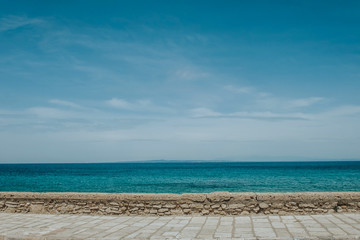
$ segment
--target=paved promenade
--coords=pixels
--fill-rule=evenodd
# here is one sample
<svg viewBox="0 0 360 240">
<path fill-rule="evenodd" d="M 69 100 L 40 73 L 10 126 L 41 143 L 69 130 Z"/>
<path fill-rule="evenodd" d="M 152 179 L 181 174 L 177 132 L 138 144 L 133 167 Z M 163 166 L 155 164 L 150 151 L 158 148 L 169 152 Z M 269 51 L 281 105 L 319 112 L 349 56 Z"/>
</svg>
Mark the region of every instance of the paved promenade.
<svg viewBox="0 0 360 240">
<path fill-rule="evenodd" d="M 124 239 L 360 239 L 360 214 L 340 214 L 297 216 L 242 216 L 230 217 L 210 216 L 206 217 L 186 216 L 157 217 L 145 216 L 96 216 L 62 215 L 20 214 L 0 213 L 0 239 Z"/>
</svg>

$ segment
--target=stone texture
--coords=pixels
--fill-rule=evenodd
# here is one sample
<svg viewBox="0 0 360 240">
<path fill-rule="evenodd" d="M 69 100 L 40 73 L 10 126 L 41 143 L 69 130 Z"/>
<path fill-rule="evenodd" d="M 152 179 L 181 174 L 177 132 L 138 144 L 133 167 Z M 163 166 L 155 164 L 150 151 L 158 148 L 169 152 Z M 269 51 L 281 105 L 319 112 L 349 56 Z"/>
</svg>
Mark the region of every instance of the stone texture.
<svg viewBox="0 0 360 240">
<path fill-rule="evenodd" d="M 207 194 L 203 193 L 167 194 L 133 194 L 127 193 L 115 194 L 93 193 L 34 193 L 0 192 L 0 212 L 19 213 L 67 214 L 108 215 L 196 215 L 246 215 L 253 214 L 268 215 L 305 214 L 317 214 L 355 212 L 360 212 L 360 192 L 304 193 L 240 193 L 216 192 Z"/>
</svg>

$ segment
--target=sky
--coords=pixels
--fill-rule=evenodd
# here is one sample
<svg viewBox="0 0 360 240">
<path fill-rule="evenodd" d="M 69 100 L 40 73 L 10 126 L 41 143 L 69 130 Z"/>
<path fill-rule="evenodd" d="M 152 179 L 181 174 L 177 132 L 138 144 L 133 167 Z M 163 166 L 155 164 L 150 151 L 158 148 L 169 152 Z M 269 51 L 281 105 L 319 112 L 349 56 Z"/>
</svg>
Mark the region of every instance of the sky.
<svg viewBox="0 0 360 240">
<path fill-rule="evenodd" d="M 36 1 L 0 0 L 0 163 L 51 162 L 106 162 L 152 160 L 227 160 L 234 161 L 307 160 L 326 159 L 331 160 L 360 159 L 360 1 L 187 1 L 109 1 Z"/>
</svg>

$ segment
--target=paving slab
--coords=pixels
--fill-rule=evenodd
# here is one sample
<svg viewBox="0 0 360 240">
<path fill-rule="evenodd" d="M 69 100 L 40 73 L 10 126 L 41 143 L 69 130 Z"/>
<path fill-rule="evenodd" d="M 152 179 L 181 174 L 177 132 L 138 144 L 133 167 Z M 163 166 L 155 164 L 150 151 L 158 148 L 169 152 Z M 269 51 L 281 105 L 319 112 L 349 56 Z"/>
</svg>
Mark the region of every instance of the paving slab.
<svg viewBox="0 0 360 240">
<path fill-rule="evenodd" d="M 93 216 L 71 215 L 56 215 L 0 213 L 0 240 L 30 239 L 55 240 L 70 239 L 74 240 L 89 239 L 103 239 L 107 240 L 124 239 L 214 239 L 269 240 L 273 239 L 284 240 L 294 240 L 356 239 L 360 240 L 360 213 L 353 213 L 318 215 L 284 216 L 236 216 L 232 217 L 182 216 L 157 217 L 151 216 Z"/>
</svg>

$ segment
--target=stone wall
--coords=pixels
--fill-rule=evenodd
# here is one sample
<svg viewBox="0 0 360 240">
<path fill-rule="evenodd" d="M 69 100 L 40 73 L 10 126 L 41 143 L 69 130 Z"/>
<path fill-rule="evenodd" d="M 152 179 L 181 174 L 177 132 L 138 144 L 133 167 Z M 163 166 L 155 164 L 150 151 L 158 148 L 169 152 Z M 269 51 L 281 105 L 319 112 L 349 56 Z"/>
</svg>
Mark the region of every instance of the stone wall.
<svg viewBox="0 0 360 240">
<path fill-rule="evenodd" d="M 14 192 L 0 192 L 0 212 L 20 213 L 69 214 L 110 215 L 225 215 L 271 214 L 276 215 L 301 214 L 318 214 L 340 212 L 360 212 L 360 192 L 298 193 L 241 193 L 215 192 L 207 194 L 203 193 L 167 194 L 147 194 L 125 193 L 118 194 L 98 193 L 36 193 Z"/>
</svg>

